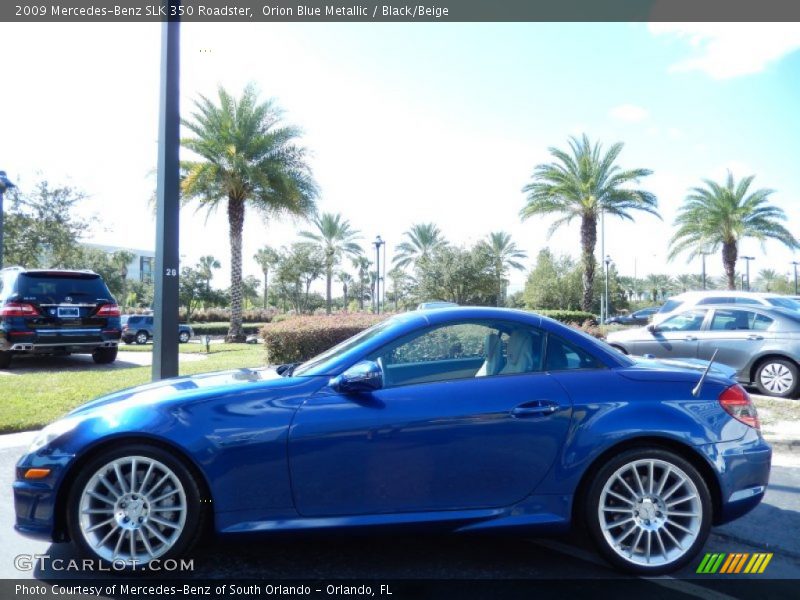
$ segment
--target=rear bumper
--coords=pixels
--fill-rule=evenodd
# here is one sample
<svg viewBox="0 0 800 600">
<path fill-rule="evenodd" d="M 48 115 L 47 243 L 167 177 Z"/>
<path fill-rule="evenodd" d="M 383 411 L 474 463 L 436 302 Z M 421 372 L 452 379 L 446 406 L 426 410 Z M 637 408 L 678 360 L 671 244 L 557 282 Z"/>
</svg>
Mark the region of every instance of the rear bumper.
<svg viewBox="0 0 800 600">
<path fill-rule="evenodd" d="M 749 512 L 761 502 L 768 486 L 772 452 L 771 448 L 755 430 L 749 428 L 744 437 L 736 441 L 705 445 L 699 448 L 711 463 L 718 475 L 720 498 L 720 505 L 714 520 L 715 525 L 723 524 L 739 518 Z"/>
<path fill-rule="evenodd" d="M 84 329 L 53 330 L 46 332 L 13 330 L 7 331 L 0 331 L 0 350 L 25 353 L 51 353 L 57 350 L 61 350 L 73 352 L 90 352 L 97 348 L 112 348 L 118 345 L 120 338 L 120 330 Z"/>
</svg>

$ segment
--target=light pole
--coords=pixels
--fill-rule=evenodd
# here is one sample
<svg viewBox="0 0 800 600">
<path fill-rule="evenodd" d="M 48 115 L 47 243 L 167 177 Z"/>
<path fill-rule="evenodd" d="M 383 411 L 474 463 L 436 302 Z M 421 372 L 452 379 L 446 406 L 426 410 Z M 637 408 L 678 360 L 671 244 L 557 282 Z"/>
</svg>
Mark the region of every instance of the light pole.
<svg viewBox="0 0 800 600">
<path fill-rule="evenodd" d="M 702 269 L 701 273 L 702 277 L 702 289 L 706 291 L 706 258 L 707 254 L 704 252 L 701 253 L 702 263 Z"/>
<path fill-rule="evenodd" d="M 3 253 L 4 241 L 4 229 L 3 214 L 4 208 L 3 206 L 4 194 L 6 190 L 16 187 L 7 177 L 5 171 L 0 171 L 0 268 L 2 270 L 4 257 Z"/>
<path fill-rule="evenodd" d="M 604 293 L 605 301 L 606 321 L 610 313 L 609 292 L 609 269 L 612 262 L 610 255 L 606 255 L 604 260 L 605 268 L 605 284 Z"/>
<path fill-rule="evenodd" d="M 794 294 L 798 296 L 798 273 L 797 268 L 800 263 L 800 262 L 796 261 L 792 261 L 792 263 L 794 270 Z"/>
<path fill-rule="evenodd" d="M 607 310 L 607 275 L 606 278 L 606 283 L 605 292 L 601 299 L 600 321 L 603 325 L 608 317 Z M 602 204 L 600 208 L 601 224 L 601 256 L 605 256 L 605 237 L 604 214 L 604 209 Z"/>
<path fill-rule="evenodd" d="M 750 292 L 750 269 L 749 265 L 751 260 L 754 260 L 754 257 L 750 256 L 741 256 L 740 258 L 746 261 L 746 290 Z"/>
<path fill-rule="evenodd" d="M 378 235 L 373 243 L 376 251 L 376 273 L 375 302 L 374 300 L 375 307 L 375 311 L 378 315 L 380 312 L 380 284 L 381 280 L 380 257 L 380 247 L 385 244 L 380 235 Z"/>
</svg>

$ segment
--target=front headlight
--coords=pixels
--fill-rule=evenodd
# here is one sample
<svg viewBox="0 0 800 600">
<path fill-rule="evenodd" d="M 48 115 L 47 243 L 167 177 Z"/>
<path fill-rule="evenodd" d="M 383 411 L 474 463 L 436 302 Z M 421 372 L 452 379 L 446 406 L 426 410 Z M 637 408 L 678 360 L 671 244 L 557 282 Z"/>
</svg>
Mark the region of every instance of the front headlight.
<svg viewBox="0 0 800 600">
<path fill-rule="evenodd" d="M 33 453 L 40 449 L 62 435 L 72 430 L 80 423 L 82 419 L 76 418 L 65 418 L 54 422 L 42 429 L 34 439 L 29 448 L 27 453 Z"/>
</svg>

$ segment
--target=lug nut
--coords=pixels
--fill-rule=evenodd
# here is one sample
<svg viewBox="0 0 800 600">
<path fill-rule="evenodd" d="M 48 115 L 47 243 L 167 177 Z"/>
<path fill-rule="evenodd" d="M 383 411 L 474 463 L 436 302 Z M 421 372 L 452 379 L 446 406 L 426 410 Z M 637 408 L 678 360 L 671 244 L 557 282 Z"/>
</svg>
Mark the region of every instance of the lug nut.
<svg viewBox="0 0 800 600">
<path fill-rule="evenodd" d="M 124 509 L 127 507 L 127 503 L 124 502 L 120 504 L 120 507 Z"/>
</svg>

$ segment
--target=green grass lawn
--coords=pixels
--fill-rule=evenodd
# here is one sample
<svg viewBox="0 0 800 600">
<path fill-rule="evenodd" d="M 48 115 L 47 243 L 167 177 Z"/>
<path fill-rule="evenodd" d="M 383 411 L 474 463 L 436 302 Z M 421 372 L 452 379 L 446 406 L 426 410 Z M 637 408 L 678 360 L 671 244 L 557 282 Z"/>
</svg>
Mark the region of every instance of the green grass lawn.
<svg viewBox="0 0 800 600">
<path fill-rule="evenodd" d="M 110 369 L 87 364 L 85 369 L 63 370 L 52 369 L 20 374 L 0 375 L 3 392 L 0 404 L 0 433 L 37 429 L 61 416 L 70 410 L 98 396 L 151 381 L 151 366 Z M 234 368 L 264 366 L 265 362 L 264 346 L 243 344 L 212 344 L 212 352 L 206 359 L 179 364 L 180 375 L 187 375 Z M 187 344 L 180 347 L 181 353 L 204 353 L 204 348 L 198 344 Z M 142 351 L 152 351 L 152 345 L 135 347 Z M 127 347 L 120 347 L 125 352 Z"/>
</svg>

